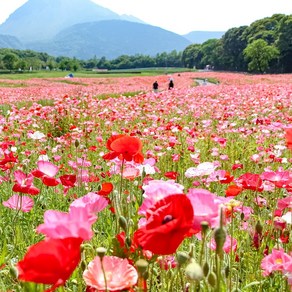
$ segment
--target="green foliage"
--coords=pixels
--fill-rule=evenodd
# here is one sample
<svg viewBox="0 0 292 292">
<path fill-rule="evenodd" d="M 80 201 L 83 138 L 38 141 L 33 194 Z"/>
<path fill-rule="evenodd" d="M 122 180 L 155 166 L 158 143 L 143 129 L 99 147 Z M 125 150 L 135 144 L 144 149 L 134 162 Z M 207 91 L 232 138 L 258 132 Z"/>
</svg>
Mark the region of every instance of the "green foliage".
<svg viewBox="0 0 292 292">
<path fill-rule="evenodd" d="M 189 46 L 183 51 L 182 57 L 182 61 L 185 67 L 189 68 L 193 68 L 195 67 L 199 69 L 202 56 L 202 54 L 200 50 L 201 46 L 202 45 L 197 44 L 193 44 Z"/>
<path fill-rule="evenodd" d="M 70 125 L 71 127 L 74 123 L 74 117 L 73 117 L 68 114 L 69 115 L 60 116 L 56 114 L 56 118 L 54 119 L 54 123 L 46 123 L 45 128 L 45 133 L 50 135 L 53 137 L 60 137 L 64 135 L 70 131 Z"/>
<path fill-rule="evenodd" d="M 1 104 L 0 107 L 0 114 L 5 117 L 6 117 L 8 113 L 11 109 L 11 105 L 7 104 Z"/>
<path fill-rule="evenodd" d="M 283 69 L 284 72 L 292 72 L 292 20 L 292 15 L 285 17 L 281 19 L 279 29 L 279 36 L 277 41 L 276 44 L 280 52 L 280 59 Z"/>
<path fill-rule="evenodd" d="M 273 46 L 268 45 L 267 42 L 261 39 L 258 39 L 253 42 L 247 46 L 244 52 L 245 57 L 249 60 L 248 67 L 249 71 L 254 72 L 258 72 L 263 73 L 269 68 L 269 64 L 272 60 L 277 58 L 279 54 L 279 52 L 277 48 Z"/>
<path fill-rule="evenodd" d="M 244 61 L 243 51 L 246 47 L 247 45 L 247 41 L 245 37 L 244 38 L 244 33 L 247 28 L 247 26 L 242 26 L 238 28 L 232 28 L 226 32 L 222 38 L 223 54 L 224 55 L 220 58 L 224 58 L 223 62 L 224 64 L 225 69 L 232 70 L 237 70 L 239 71 L 246 70 L 246 64 Z"/>
<path fill-rule="evenodd" d="M 192 44 L 185 49 L 182 54 L 182 60 L 184 65 L 190 68 L 195 65 L 197 68 L 202 69 L 208 64 L 215 67 L 217 70 L 240 71 L 240 72 L 248 70 L 252 72 L 263 72 L 267 70 L 271 73 L 292 72 L 292 24 L 291 15 L 275 14 L 271 17 L 267 17 L 256 21 L 249 26 L 243 26 L 229 29 L 219 40 L 209 40 L 200 45 L 196 44 Z M 267 61 L 261 60 L 261 62 L 255 61 L 251 62 L 244 51 L 248 46 L 258 40 L 262 40 L 266 42 L 269 47 L 265 50 L 264 54 L 268 59 Z M 274 49 L 277 48 L 279 52 Z"/>
<path fill-rule="evenodd" d="M 135 96 L 142 93 L 141 91 L 136 91 L 134 92 L 127 92 L 120 94 L 122 93 L 111 93 L 101 94 L 94 97 L 101 100 L 104 100 L 110 98 L 118 98 L 122 96 L 129 97 Z"/>
<path fill-rule="evenodd" d="M 5 54 L 2 60 L 4 64 L 5 68 L 11 71 L 14 69 L 15 69 L 16 61 L 17 63 L 18 59 L 17 55 L 16 55 L 12 53 L 9 53 Z"/>
<path fill-rule="evenodd" d="M 54 100 L 46 99 L 41 99 L 37 101 L 37 103 L 43 106 L 54 106 Z"/>
</svg>

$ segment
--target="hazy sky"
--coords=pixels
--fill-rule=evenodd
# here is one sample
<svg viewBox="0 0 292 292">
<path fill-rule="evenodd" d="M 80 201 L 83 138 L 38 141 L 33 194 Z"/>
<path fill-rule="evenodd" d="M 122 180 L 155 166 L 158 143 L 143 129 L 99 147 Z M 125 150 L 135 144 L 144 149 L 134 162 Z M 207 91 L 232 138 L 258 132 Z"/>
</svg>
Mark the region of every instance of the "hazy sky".
<svg viewBox="0 0 292 292">
<path fill-rule="evenodd" d="M 292 0 L 200 0 L 129 0 L 90 0 L 119 14 L 129 14 L 139 18 L 149 24 L 180 34 L 185 34 L 191 31 L 197 30 L 208 31 L 225 31 L 231 28 L 245 25 L 249 25 L 254 21 L 265 17 L 269 17 L 276 13 L 288 14 L 292 14 Z M 0 23 L 4 22 L 8 17 L 12 13 L 19 7 L 24 4 L 28 0 L 0 0 Z"/>
</svg>

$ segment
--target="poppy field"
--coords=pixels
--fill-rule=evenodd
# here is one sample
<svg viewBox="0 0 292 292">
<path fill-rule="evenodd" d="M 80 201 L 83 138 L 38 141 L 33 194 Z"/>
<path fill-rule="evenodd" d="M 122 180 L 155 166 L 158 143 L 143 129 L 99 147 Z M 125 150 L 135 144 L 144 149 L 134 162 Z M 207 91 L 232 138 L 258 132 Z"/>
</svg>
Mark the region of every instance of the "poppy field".
<svg viewBox="0 0 292 292">
<path fill-rule="evenodd" d="M 104 78 L 49 78 L 21 80 L 0 80 L 0 291 L 70 291 L 74 292 L 119 291 L 206 292 L 265 291 L 292 292 L 292 75 L 255 75 L 209 72 L 172 73 L 175 88 L 168 90 L 169 75 Z M 160 91 L 152 92 L 152 83 L 157 80 Z M 213 82 L 201 86 L 197 79 Z"/>
</svg>

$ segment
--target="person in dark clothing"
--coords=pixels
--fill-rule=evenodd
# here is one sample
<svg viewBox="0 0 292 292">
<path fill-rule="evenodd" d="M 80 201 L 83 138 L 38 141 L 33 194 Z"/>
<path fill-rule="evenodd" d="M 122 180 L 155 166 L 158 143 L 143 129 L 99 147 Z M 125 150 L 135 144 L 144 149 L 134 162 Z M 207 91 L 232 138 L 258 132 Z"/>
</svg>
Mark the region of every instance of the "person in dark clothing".
<svg viewBox="0 0 292 292">
<path fill-rule="evenodd" d="M 154 92 L 158 92 L 158 88 L 159 86 L 157 81 L 156 80 L 153 84 L 153 90 Z"/>
<path fill-rule="evenodd" d="M 174 86 L 174 84 L 172 78 L 169 82 L 168 90 L 169 88 L 169 90 L 173 88 Z"/>
</svg>

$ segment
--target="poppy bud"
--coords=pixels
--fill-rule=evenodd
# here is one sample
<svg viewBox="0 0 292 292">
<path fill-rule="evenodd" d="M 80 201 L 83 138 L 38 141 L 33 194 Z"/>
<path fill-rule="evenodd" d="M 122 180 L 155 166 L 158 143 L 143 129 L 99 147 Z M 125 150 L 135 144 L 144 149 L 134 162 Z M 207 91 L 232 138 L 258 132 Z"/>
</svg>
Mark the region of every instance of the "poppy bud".
<svg viewBox="0 0 292 292">
<path fill-rule="evenodd" d="M 102 260 L 105 255 L 107 250 L 103 247 L 100 247 L 96 249 L 96 251 L 101 260 Z"/>
<path fill-rule="evenodd" d="M 10 265 L 9 272 L 13 279 L 17 279 L 18 277 L 18 270 L 15 268 L 17 267 L 11 266 Z"/>
<path fill-rule="evenodd" d="M 225 271 L 225 277 L 228 278 L 230 271 L 230 270 L 229 266 L 226 266 Z"/>
<path fill-rule="evenodd" d="M 80 264 L 81 270 L 84 271 L 87 267 L 87 265 L 85 261 L 83 259 Z"/>
<path fill-rule="evenodd" d="M 224 244 L 226 239 L 226 233 L 223 228 L 217 228 L 214 233 L 214 237 L 216 244 L 216 252 L 217 254 L 221 254 L 223 247 Z"/>
<path fill-rule="evenodd" d="M 255 229 L 258 234 L 262 234 L 263 228 L 262 224 L 258 221 L 256 224 Z"/>
<path fill-rule="evenodd" d="M 209 273 L 210 268 L 208 263 L 206 261 L 203 265 L 203 271 L 205 278 Z"/>
<path fill-rule="evenodd" d="M 80 144 L 79 140 L 77 139 L 76 139 L 74 144 L 77 149 Z"/>
<path fill-rule="evenodd" d="M 208 277 L 208 279 L 207 279 L 209 284 L 213 287 L 215 287 L 217 280 L 216 274 L 213 272 L 211 272 Z"/>
<path fill-rule="evenodd" d="M 122 229 L 126 232 L 127 232 L 128 226 L 127 222 L 125 218 L 126 217 L 120 216 L 119 219 L 119 224 Z"/>
<path fill-rule="evenodd" d="M 186 277 L 190 280 L 196 281 L 200 281 L 202 280 L 204 276 L 203 271 L 201 267 L 198 263 L 194 262 L 192 262 L 186 267 L 185 271 Z"/>
<path fill-rule="evenodd" d="M 179 251 L 178 253 L 177 251 L 177 263 L 178 261 L 179 265 L 184 265 L 182 264 L 186 263 L 189 258 L 189 255 L 187 253 Z"/>
<path fill-rule="evenodd" d="M 127 247 L 130 248 L 132 243 L 130 238 L 128 237 L 126 237 L 125 242 Z"/>
<path fill-rule="evenodd" d="M 139 274 L 142 275 L 146 272 L 148 267 L 148 263 L 147 261 L 143 259 L 138 259 L 140 260 L 136 261 L 136 266 Z"/>
</svg>

